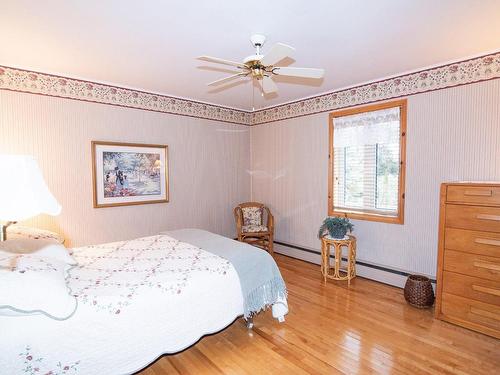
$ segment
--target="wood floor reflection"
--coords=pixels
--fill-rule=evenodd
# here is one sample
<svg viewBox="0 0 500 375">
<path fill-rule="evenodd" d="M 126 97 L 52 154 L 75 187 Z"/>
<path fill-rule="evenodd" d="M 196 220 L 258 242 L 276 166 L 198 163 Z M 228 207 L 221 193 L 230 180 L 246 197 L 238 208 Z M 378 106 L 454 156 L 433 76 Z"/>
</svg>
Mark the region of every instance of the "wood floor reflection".
<svg viewBox="0 0 500 375">
<path fill-rule="evenodd" d="M 280 324 L 267 312 L 256 317 L 254 330 L 249 332 L 240 318 L 220 333 L 202 338 L 196 345 L 178 354 L 164 356 L 143 371 L 140 375 L 183 374 L 372 374 L 500 374 L 500 340 L 477 333 L 434 319 L 431 310 L 418 310 L 407 305 L 404 300 L 402 290 L 359 277 L 353 280 L 348 290 L 347 283 L 330 281 L 325 286 L 318 266 L 276 254 L 276 259 L 288 286 L 290 311 L 285 323 Z"/>
</svg>

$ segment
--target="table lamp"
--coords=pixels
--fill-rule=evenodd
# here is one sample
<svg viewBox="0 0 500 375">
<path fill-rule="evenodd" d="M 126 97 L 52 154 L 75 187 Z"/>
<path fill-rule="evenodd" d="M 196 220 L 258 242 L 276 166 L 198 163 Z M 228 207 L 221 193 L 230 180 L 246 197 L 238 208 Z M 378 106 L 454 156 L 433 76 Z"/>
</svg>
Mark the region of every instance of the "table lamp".
<svg viewBox="0 0 500 375">
<path fill-rule="evenodd" d="M 26 155 L 0 155 L 0 223 L 0 241 L 6 241 L 6 230 L 8 226 L 18 221 L 24 220 L 42 213 L 53 215 L 57 215 L 61 212 L 61 207 L 46 185 L 39 167 L 34 157 Z"/>
</svg>

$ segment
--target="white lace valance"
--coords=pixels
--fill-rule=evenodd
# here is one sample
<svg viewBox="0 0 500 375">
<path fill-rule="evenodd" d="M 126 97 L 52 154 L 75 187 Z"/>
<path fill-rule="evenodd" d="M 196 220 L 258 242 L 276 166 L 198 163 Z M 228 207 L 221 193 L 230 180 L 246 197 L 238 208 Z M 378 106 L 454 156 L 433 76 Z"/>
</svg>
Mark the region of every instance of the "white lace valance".
<svg viewBox="0 0 500 375">
<path fill-rule="evenodd" d="M 334 147 L 342 147 L 359 146 L 377 144 L 388 144 L 398 142 L 399 138 L 400 116 L 400 107 L 395 107 L 381 110 L 340 117 L 333 119 L 334 127 Z"/>
</svg>

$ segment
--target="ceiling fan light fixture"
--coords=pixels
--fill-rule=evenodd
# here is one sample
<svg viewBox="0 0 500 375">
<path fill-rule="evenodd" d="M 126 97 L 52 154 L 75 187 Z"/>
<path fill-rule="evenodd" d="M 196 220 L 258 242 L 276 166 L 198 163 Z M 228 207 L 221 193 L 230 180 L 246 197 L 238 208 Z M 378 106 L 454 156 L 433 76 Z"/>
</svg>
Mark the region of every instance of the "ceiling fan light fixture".
<svg viewBox="0 0 500 375">
<path fill-rule="evenodd" d="M 245 58 L 242 63 L 209 56 L 201 56 L 197 58 L 200 60 L 221 64 L 236 66 L 241 71 L 231 76 L 214 81 L 207 84 L 210 86 L 222 84 L 239 77 L 245 77 L 249 76 L 260 84 L 263 94 L 277 93 L 278 89 L 272 78 L 274 75 L 278 75 L 302 78 L 315 79 L 321 79 L 324 75 L 324 69 L 285 67 L 281 67 L 275 66 L 278 62 L 293 55 L 295 48 L 282 43 L 276 43 L 266 54 L 262 55 L 260 49 L 266 41 L 266 37 L 261 34 L 253 34 L 250 39 L 253 45 L 256 49 L 256 53 Z"/>
<path fill-rule="evenodd" d="M 264 75 L 265 71 L 260 67 L 256 67 L 251 69 L 252 74 L 252 78 L 253 77 L 257 79 L 262 79 Z"/>
</svg>

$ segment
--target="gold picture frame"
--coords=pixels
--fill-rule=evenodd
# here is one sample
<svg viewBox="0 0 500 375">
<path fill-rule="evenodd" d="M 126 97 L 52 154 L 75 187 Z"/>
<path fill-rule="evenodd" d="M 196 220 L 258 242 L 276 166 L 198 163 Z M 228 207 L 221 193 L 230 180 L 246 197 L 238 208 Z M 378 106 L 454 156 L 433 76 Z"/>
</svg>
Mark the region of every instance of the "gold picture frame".
<svg viewBox="0 0 500 375">
<path fill-rule="evenodd" d="M 169 185 L 168 146 L 165 145 L 96 141 L 91 141 L 92 159 L 93 203 L 94 208 L 98 208 L 157 203 L 169 203 Z"/>
</svg>

